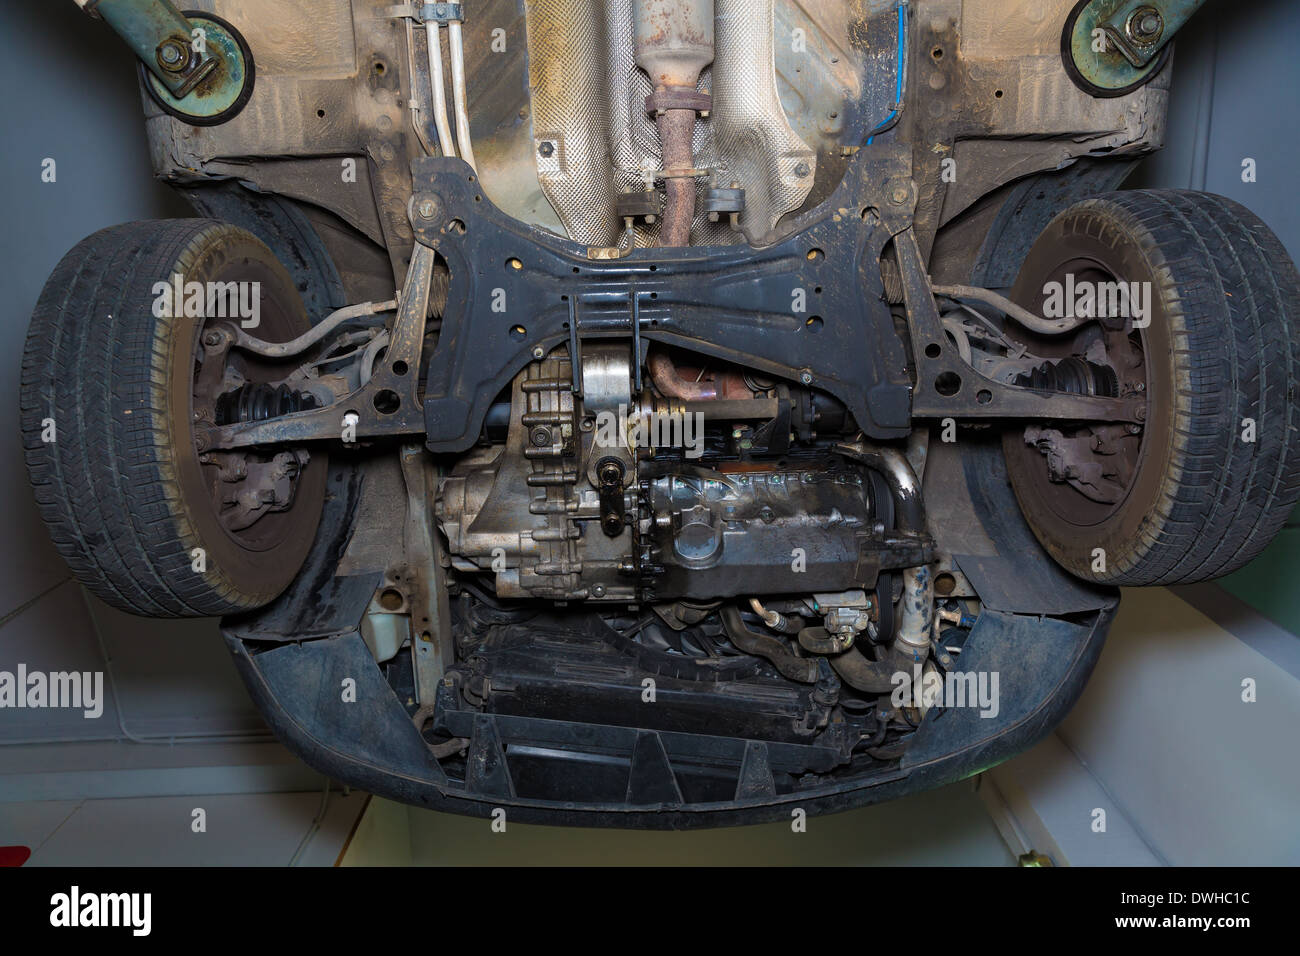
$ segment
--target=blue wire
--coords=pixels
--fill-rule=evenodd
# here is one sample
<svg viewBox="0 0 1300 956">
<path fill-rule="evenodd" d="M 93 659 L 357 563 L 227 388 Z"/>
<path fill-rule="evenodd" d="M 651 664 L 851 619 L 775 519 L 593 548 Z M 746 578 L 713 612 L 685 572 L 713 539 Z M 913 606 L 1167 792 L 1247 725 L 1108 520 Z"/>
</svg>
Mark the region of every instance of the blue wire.
<svg viewBox="0 0 1300 956">
<path fill-rule="evenodd" d="M 905 1 L 898 6 L 898 37 L 896 79 L 895 106 L 902 104 L 906 56 L 906 11 L 907 5 Z M 890 112 L 889 116 L 875 127 L 866 141 L 867 145 L 872 144 L 875 136 L 896 119 L 899 111 L 895 108 Z"/>
</svg>

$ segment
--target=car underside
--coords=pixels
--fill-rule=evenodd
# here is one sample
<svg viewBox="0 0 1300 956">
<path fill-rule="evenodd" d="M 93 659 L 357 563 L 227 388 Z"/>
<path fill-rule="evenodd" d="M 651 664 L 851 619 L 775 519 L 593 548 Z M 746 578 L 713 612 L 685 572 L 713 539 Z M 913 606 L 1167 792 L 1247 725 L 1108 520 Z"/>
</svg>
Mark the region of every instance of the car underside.
<svg viewBox="0 0 1300 956">
<path fill-rule="evenodd" d="M 1260 553 L 1300 496 L 1296 270 L 1271 232 L 1245 208 L 1210 194 L 1117 189 L 1140 158 L 1162 146 L 1175 30 L 1197 4 L 1002 0 L 505 0 L 395 5 L 392 0 L 211 0 L 141 40 L 138 0 L 82 3 L 136 43 L 149 141 L 155 171 L 191 202 L 199 218 L 126 224 L 90 236 L 57 267 L 36 310 L 24 360 L 23 427 L 32 484 L 55 543 L 92 593 L 125 610 L 154 617 L 217 615 L 242 677 L 278 737 L 309 764 L 343 782 L 424 807 L 543 823 L 675 828 L 746 823 L 844 809 L 963 779 L 1029 747 L 1069 712 L 1096 661 L 1123 586 L 1189 583 L 1224 575 Z"/>
</svg>

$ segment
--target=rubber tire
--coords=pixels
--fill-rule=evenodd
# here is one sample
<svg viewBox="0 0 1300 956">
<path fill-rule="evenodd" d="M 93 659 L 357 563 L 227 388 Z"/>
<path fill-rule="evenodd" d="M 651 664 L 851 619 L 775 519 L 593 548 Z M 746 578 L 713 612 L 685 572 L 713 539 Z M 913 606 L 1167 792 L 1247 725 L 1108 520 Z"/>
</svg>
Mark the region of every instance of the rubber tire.
<svg viewBox="0 0 1300 956">
<path fill-rule="evenodd" d="M 152 617 L 207 616 L 252 609 L 274 600 L 297 576 L 314 538 L 324 498 L 325 459 L 316 454 L 298 477 L 294 501 L 288 511 L 259 518 L 293 519 L 297 534 L 285 541 L 271 540 L 251 551 L 217 522 L 214 506 L 205 493 L 191 428 L 193 356 L 203 318 L 159 318 L 154 316 L 154 285 L 180 272 L 187 281 L 254 276 L 260 280 L 264 317 L 271 304 L 285 339 L 310 327 L 293 280 L 267 247 L 249 232 L 212 219 L 133 222 L 104 229 L 81 241 L 60 262 L 45 285 L 31 321 L 22 364 L 21 427 L 27 465 L 39 510 L 55 545 L 76 576 L 93 594 L 125 612 Z M 206 567 L 196 572 L 191 554 L 203 547 Z M 45 420 L 54 419 L 55 441 L 42 440 Z"/>
<path fill-rule="evenodd" d="M 1097 250 L 1098 262 L 1115 255 L 1127 261 L 1133 273 L 1121 279 L 1152 282 L 1150 326 L 1143 333 L 1150 398 L 1141 459 L 1126 496 L 1110 518 L 1088 527 L 1075 527 L 1042 510 L 1046 465 L 1034 476 L 1012 452 L 1021 430 L 1008 431 L 1004 440 L 1009 474 L 1023 513 L 1043 546 L 1065 569 L 1084 579 L 1120 585 L 1188 584 L 1226 575 L 1254 559 L 1282 527 L 1300 495 L 1297 390 L 1300 379 L 1300 276 L 1279 240 L 1259 218 L 1240 204 L 1216 195 L 1182 190 L 1133 190 L 1102 195 L 1070 206 L 1048 225 L 1030 251 L 1012 294 L 1022 305 L 1034 301 L 1036 279 L 1064 247 Z M 1245 419 L 1256 422 L 1256 442 L 1242 440 Z M 1094 548 L 1105 549 L 1105 571 L 1094 571 Z"/>
</svg>

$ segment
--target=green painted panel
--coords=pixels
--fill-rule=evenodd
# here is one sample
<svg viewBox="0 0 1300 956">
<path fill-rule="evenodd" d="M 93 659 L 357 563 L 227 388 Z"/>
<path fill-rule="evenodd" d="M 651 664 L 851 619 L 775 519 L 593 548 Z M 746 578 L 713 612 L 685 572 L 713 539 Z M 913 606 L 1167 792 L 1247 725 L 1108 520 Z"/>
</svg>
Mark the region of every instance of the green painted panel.
<svg viewBox="0 0 1300 956">
<path fill-rule="evenodd" d="M 1262 553 L 1250 564 L 1217 582 L 1223 588 L 1294 634 L 1300 635 L 1300 551 L 1300 527 L 1288 524 Z"/>
</svg>

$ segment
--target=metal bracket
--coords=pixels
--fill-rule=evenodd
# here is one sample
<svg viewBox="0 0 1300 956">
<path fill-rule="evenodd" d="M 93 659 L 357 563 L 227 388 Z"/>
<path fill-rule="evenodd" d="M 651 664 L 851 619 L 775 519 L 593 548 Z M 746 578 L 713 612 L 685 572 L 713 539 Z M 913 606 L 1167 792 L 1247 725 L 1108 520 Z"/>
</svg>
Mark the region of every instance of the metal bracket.
<svg viewBox="0 0 1300 956">
<path fill-rule="evenodd" d="M 630 337 L 639 358 L 643 339 L 678 346 L 828 392 L 843 402 L 867 437 L 883 441 L 908 435 L 914 417 L 935 418 L 1142 422 L 1146 411 L 1143 398 L 1114 399 L 1041 390 L 994 381 L 961 360 L 946 337 L 912 227 L 916 197 L 909 147 L 882 145 L 858 150 L 841 185 L 825 204 L 794 219 L 785 235 L 766 247 L 734 246 L 634 249 L 617 259 L 591 259 L 587 247 L 505 215 L 484 195 L 472 169 L 460 159 L 424 158 L 413 161 L 414 194 L 407 208 L 416 240 L 387 354 L 365 387 L 329 407 L 203 431 L 208 450 L 316 439 L 338 439 L 349 415 L 356 439 L 424 433 L 427 448 L 438 453 L 462 452 L 477 442 L 490 401 L 528 364 L 565 345 L 572 356 L 574 394 L 581 394 L 582 340 Z M 447 301 L 422 396 L 416 391 L 435 256 L 445 258 L 451 275 Z M 894 241 L 904 290 L 915 379 L 888 305 L 878 263 L 888 242 Z"/>
<path fill-rule="evenodd" d="M 447 23 L 463 21 L 463 8 L 461 3 L 438 2 L 419 4 L 404 4 L 388 7 L 386 13 L 387 17 L 397 19 L 412 19 L 420 23 L 429 22 Z"/>
<path fill-rule="evenodd" d="M 1010 385 L 986 377 L 960 358 L 944 330 L 914 234 L 910 227 L 895 237 L 895 246 L 903 282 L 916 375 L 912 414 L 919 418 L 990 419 L 1076 419 L 1131 423 L 1144 422 L 1146 414 L 1146 398 L 1114 398 L 1082 395 Z"/>
<path fill-rule="evenodd" d="M 413 441 L 403 446 L 400 453 L 400 464 L 407 491 L 407 520 L 405 530 L 407 564 L 406 585 L 409 591 L 412 662 L 417 700 L 423 705 L 432 706 L 446 668 L 455 658 L 445 584 L 440 539 L 434 530 L 436 526 L 432 505 L 437 479 L 432 462 L 419 441 Z"/>
<path fill-rule="evenodd" d="M 149 72 L 175 97 L 182 98 L 218 67 L 218 59 L 212 52 L 196 50 L 192 38 L 193 24 L 168 0 L 95 0 L 84 7 L 88 12 L 104 20 L 135 53 Z"/>
<path fill-rule="evenodd" d="M 476 441 L 488 401 L 535 355 L 572 342 L 579 322 L 583 338 L 640 337 L 681 346 L 826 390 L 844 400 L 867 433 L 880 439 L 902 437 L 911 429 L 906 357 L 881 292 L 879 270 L 859 266 L 875 262 L 890 236 L 864 214 L 883 181 L 910 175 L 910 150 L 884 146 L 863 152 L 831 201 L 795 220 L 788 235 L 767 247 L 735 246 L 635 249 L 619 259 L 589 259 L 586 247 L 506 216 L 487 199 L 466 163 L 446 158 L 418 159 L 413 165 L 418 202 L 440 210 L 436 218 L 416 222 L 416 242 L 433 246 L 447 261 L 452 276 L 437 350 L 430 360 L 425 403 L 429 448 L 444 452 L 462 451 Z"/>
<path fill-rule="evenodd" d="M 1067 19 L 1062 38 L 1062 55 L 1067 71 L 1078 86 L 1095 96 L 1108 97 L 1123 95 L 1137 88 L 1154 76 L 1166 61 L 1169 41 L 1206 0 L 1081 0 Z"/>
<path fill-rule="evenodd" d="M 424 416 L 418 396 L 418 379 L 435 256 L 431 248 L 417 244 L 414 248 L 399 302 L 397 315 L 383 362 L 375 367 L 371 379 L 357 391 L 332 405 L 271 419 L 210 428 L 206 433 L 207 449 L 215 450 L 256 445 L 323 439 L 339 440 L 349 431 L 358 439 L 392 435 L 421 434 L 424 430 Z"/>
</svg>

